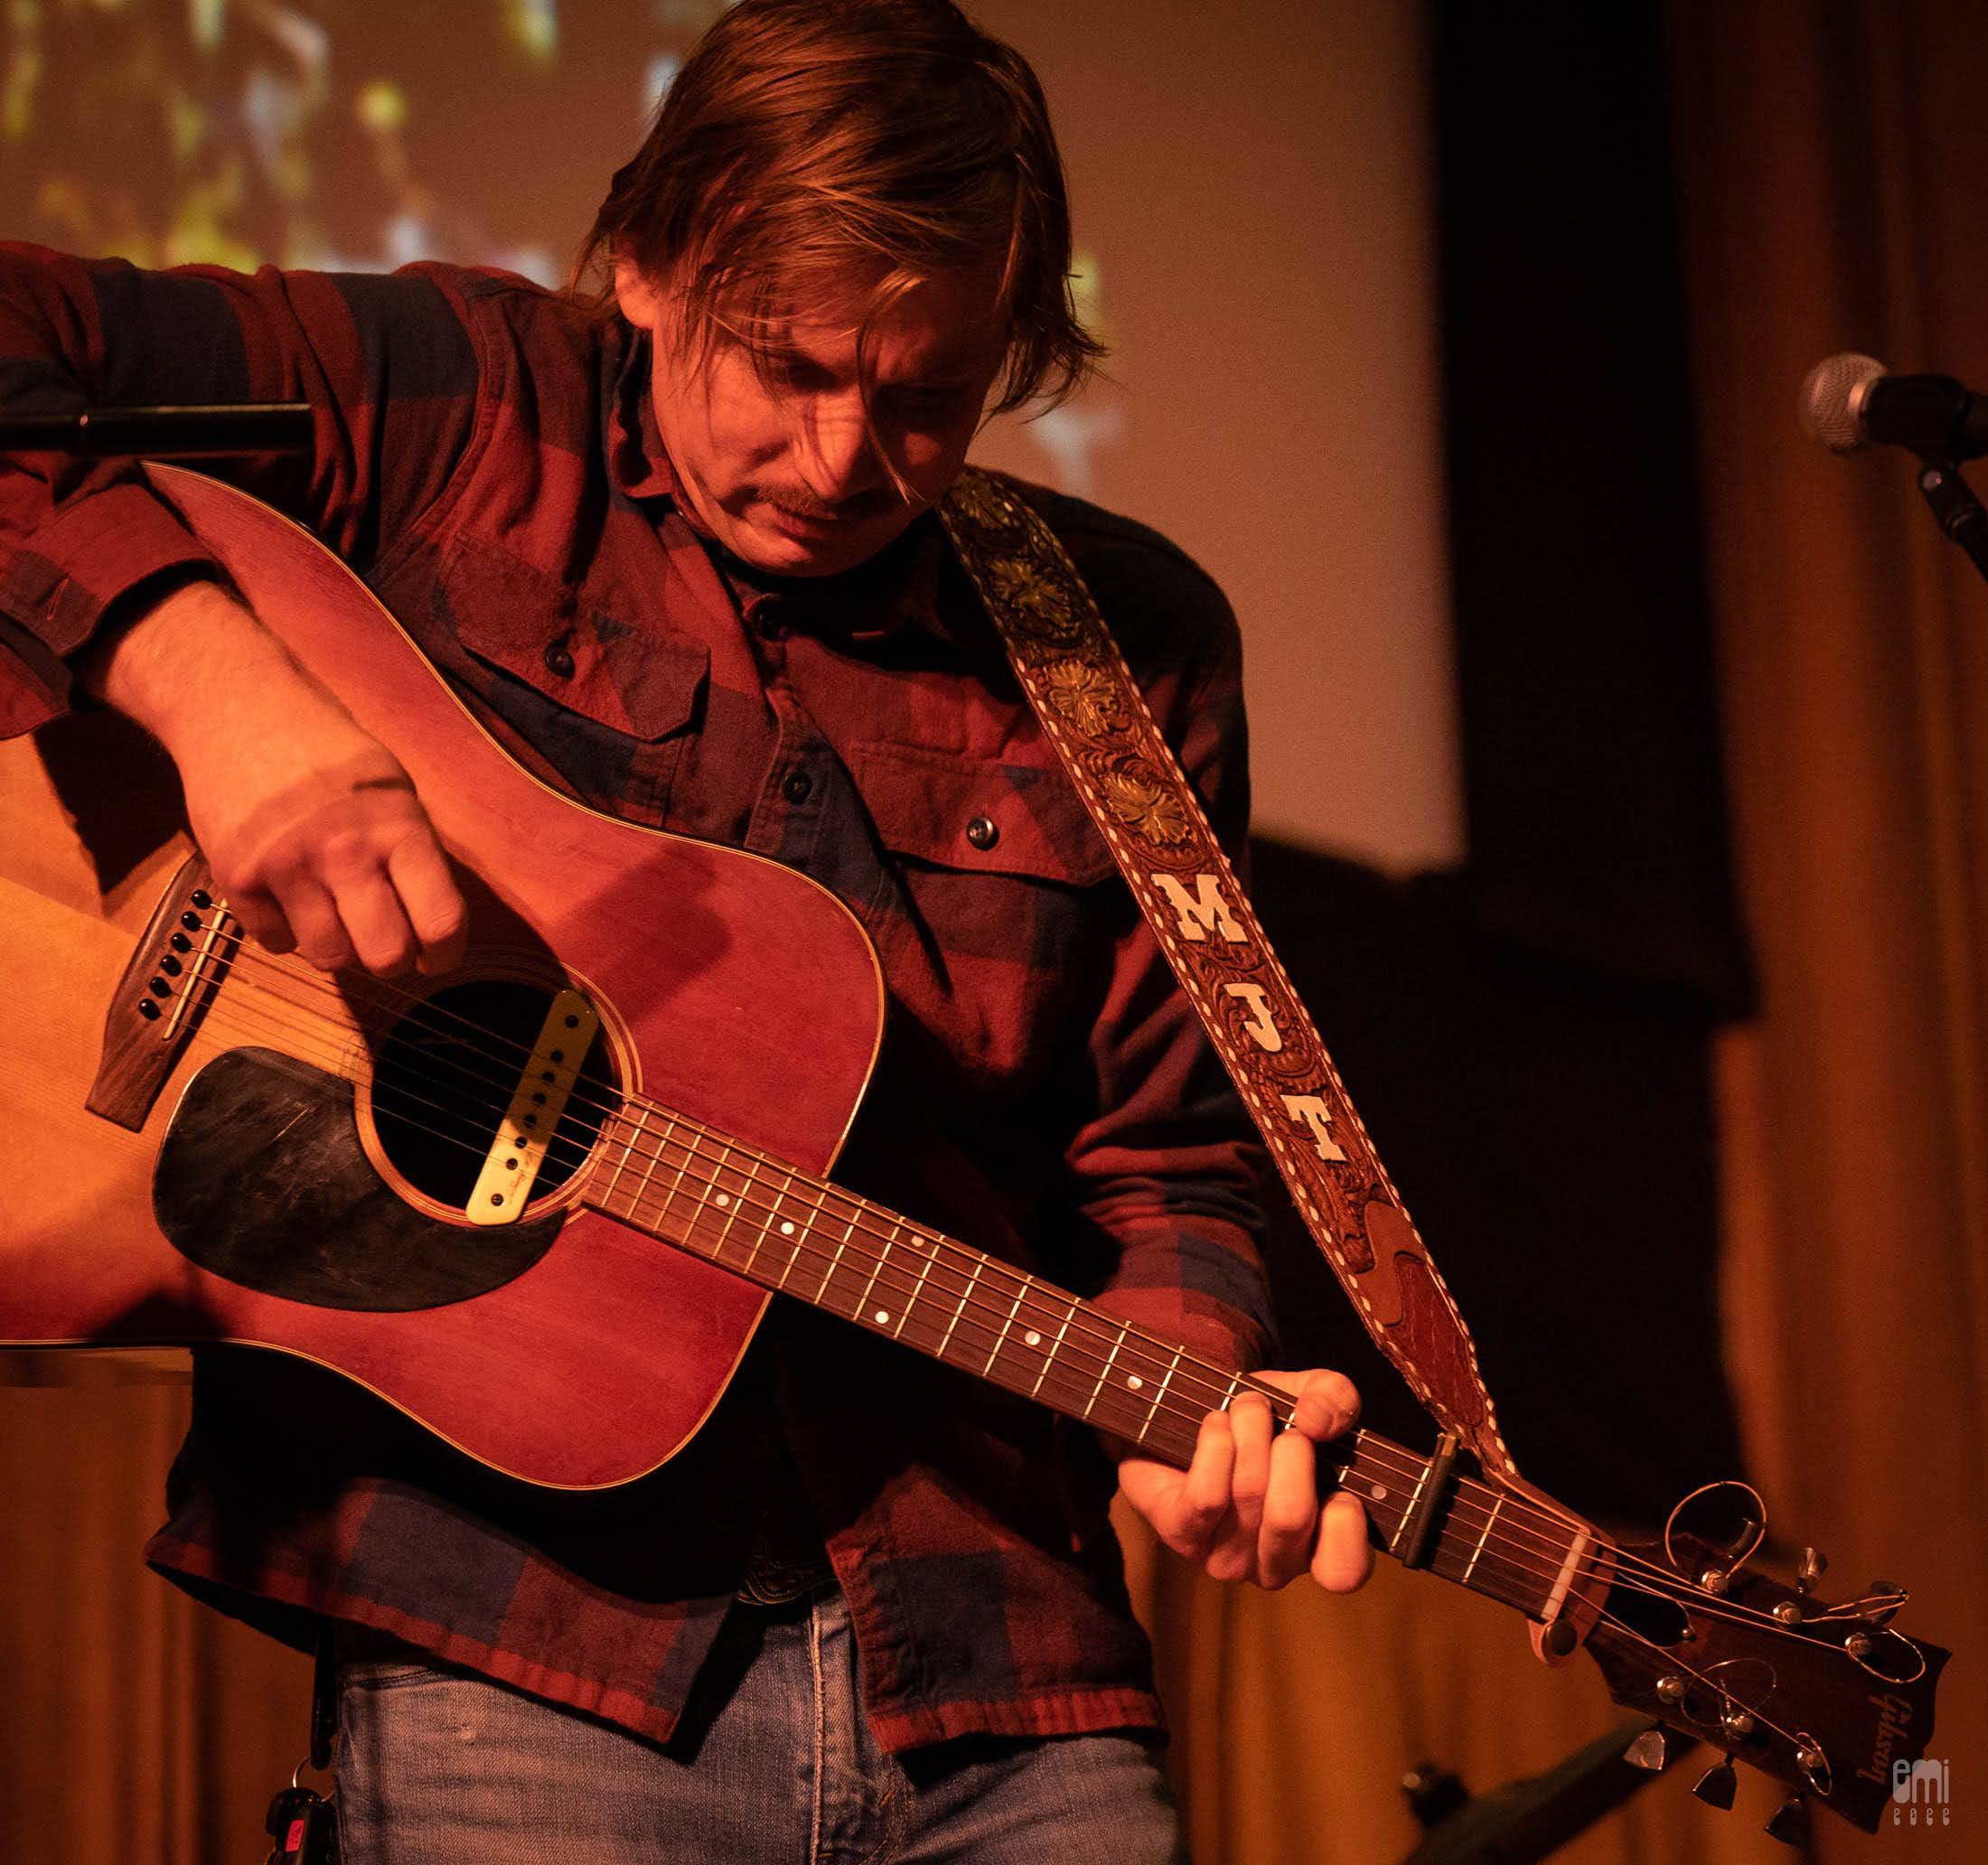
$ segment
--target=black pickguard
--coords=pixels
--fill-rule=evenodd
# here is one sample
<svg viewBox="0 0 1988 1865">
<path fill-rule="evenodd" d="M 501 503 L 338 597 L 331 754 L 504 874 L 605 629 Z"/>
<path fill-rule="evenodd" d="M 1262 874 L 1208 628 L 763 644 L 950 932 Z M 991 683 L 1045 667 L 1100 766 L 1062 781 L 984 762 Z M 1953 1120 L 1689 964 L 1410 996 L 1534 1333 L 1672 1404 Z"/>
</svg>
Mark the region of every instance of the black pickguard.
<svg viewBox="0 0 1988 1865">
<path fill-rule="evenodd" d="M 264 1293 L 326 1308 L 399 1313 L 469 1299 L 510 1282 L 543 1257 L 562 1227 L 561 1213 L 506 1226 L 468 1227 L 440 1223 L 408 1205 L 380 1179 L 360 1143 L 350 1082 L 276 1052 L 250 1047 L 224 1052 L 195 1074 L 173 1118 L 155 1167 L 153 1196 L 159 1227 L 173 1245 L 199 1268 Z"/>
</svg>

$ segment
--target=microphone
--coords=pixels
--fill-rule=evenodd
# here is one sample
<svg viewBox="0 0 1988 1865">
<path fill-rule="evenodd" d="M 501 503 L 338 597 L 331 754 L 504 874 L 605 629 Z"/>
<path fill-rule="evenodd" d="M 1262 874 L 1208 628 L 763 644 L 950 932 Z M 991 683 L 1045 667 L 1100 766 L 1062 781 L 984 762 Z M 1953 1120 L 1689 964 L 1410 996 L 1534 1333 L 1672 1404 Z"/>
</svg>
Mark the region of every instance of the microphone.
<svg viewBox="0 0 1988 1865">
<path fill-rule="evenodd" d="M 1873 443 L 1902 445 L 1923 456 L 1953 462 L 1988 455 L 1988 399 L 1973 393 L 1955 379 L 1936 375 L 1896 375 L 1870 356 L 1845 352 L 1826 358 L 1810 371 L 1802 387 L 1799 408 L 1804 430 L 1833 451 L 1848 454 Z"/>
<path fill-rule="evenodd" d="M 129 455 L 154 458 L 184 458 L 307 451 L 312 444 L 312 414 L 307 402 L 82 408 L 56 413 L 10 414 L 0 408 L 0 454 L 9 450 L 53 451 L 87 458 Z"/>
</svg>

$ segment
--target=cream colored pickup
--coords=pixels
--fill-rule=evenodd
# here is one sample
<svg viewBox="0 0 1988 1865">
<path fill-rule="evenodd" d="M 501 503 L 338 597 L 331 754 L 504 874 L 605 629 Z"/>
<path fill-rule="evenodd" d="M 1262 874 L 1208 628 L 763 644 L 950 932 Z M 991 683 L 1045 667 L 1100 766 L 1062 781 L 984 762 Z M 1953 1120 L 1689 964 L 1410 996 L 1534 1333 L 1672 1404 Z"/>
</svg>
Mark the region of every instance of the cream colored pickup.
<svg viewBox="0 0 1988 1865">
<path fill-rule="evenodd" d="M 522 1073 L 464 1212 L 471 1222 L 483 1226 L 514 1223 L 524 1212 L 551 1139 L 558 1129 L 598 1026 L 598 1015 L 585 997 L 569 988 L 554 996 L 529 1062 Z"/>
</svg>

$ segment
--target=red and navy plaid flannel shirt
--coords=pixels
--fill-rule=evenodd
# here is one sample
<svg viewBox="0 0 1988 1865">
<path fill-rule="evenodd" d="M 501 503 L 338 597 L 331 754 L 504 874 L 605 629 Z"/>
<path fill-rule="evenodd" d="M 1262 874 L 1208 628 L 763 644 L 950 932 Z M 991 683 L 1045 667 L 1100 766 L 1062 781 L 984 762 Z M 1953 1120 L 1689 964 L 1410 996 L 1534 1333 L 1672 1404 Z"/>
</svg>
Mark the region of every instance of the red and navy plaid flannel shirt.
<svg viewBox="0 0 1988 1865">
<path fill-rule="evenodd" d="M 216 469 L 309 525 L 363 576 L 502 743 L 549 765 L 586 801 L 641 822 L 749 848 L 805 870 L 849 903 L 878 948 L 890 995 L 884 1054 L 837 1174 L 850 1186 L 1231 1364 L 1259 1362 L 1266 1301 L 1253 1250 L 1252 1147 L 1229 1087 L 929 518 L 864 568 L 825 582 L 776 585 L 722 558 L 686 521 L 645 393 L 649 355 L 624 326 L 511 276 L 426 266 L 389 277 L 189 270 L 156 275 L 0 247 L 0 405 L 13 409 L 302 398 L 314 409 L 314 451 Z M 1111 1472 L 1093 1440 L 1013 1396 L 778 1299 L 738 1379 L 695 1443 L 649 1479 L 594 1495 L 539 1492 L 490 1475 L 328 1373 L 241 1348 L 199 1354 L 194 1421 L 149 1559 L 188 1587 L 294 1638 L 320 1613 L 371 1625 L 441 1657 L 661 1739 L 670 1735 L 766 1522 L 802 1509 L 850 1601 L 875 1729 L 895 1748 L 976 1731 L 1031 1737 L 1158 1721 L 1107 1516 Z M 211 567 L 200 542 L 126 468 L 36 455 L 0 461 L 0 731 L 27 731 L 67 704 L 71 658 L 111 610 Z M 1218 590 L 1165 539 L 1076 501 L 1040 492 L 1234 856 L 1247 815 L 1237 634 Z"/>
</svg>

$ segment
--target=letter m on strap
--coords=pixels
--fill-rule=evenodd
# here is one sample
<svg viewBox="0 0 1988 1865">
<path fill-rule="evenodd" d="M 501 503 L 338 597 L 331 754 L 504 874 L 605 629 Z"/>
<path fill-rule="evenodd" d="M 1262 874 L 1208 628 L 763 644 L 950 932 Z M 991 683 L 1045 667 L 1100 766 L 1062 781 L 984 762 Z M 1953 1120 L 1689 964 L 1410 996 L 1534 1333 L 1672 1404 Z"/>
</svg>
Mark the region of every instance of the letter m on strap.
<svg viewBox="0 0 1988 1865">
<path fill-rule="evenodd" d="M 1245 942 L 1248 936 L 1222 894 L 1219 876 L 1210 874 L 1196 875 L 1192 892 L 1172 875 L 1156 873 L 1149 876 L 1177 915 L 1179 936 L 1190 942 L 1203 942 L 1212 931 L 1228 942 Z"/>
</svg>

